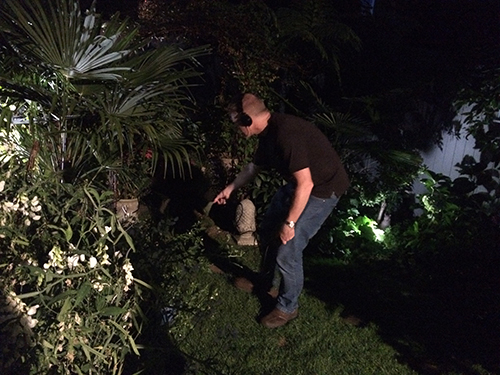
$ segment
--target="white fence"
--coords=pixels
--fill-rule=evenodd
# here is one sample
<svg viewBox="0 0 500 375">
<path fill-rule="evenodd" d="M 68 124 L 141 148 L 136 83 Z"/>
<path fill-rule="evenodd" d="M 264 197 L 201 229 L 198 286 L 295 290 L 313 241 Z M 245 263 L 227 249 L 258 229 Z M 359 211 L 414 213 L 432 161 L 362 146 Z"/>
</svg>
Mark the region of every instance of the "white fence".
<svg viewBox="0 0 500 375">
<path fill-rule="evenodd" d="M 478 160 L 480 155 L 479 151 L 473 148 L 475 144 L 475 139 L 471 136 L 467 136 L 467 129 L 462 129 L 458 137 L 454 134 L 443 133 L 443 138 L 442 147 L 436 146 L 428 152 L 422 152 L 423 164 L 431 171 L 445 175 L 453 179 L 457 178 L 459 174 L 456 167 L 456 164 L 461 162 L 466 155 L 469 155 Z M 422 193 L 426 190 L 423 185 L 417 181 L 413 184 L 413 191 L 418 194 Z M 459 120 L 464 115 L 458 114 L 457 119 Z"/>
</svg>

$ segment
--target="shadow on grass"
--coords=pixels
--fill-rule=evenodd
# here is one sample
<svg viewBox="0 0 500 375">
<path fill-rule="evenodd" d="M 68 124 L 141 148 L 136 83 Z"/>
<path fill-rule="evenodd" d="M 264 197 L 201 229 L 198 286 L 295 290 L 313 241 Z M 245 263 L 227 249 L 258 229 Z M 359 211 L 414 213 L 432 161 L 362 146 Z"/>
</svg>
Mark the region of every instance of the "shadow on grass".
<svg viewBox="0 0 500 375">
<path fill-rule="evenodd" d="M 204 237 L 205 251 L 205 255 L 215 268 L 212 270 L 224 274 L 228 283 L 244 292 L 251 293 L 256 296 L 260 304 L 260 310 L 255 320 L 259 322 L 263 316 L 267 315 L 274 308 L 276 303 L 275 299 L 268 294 L 270 287 L 262 279 L 262 275 L 242 263 L 237 261 L 234 257 L 228 257 L 226 253 L 218 242 L 209 236 Z M 258 247 L 248 247 L 247 251 L 258 253 Z"/>
<path fill-rule="evenodd" d="M 140 340 L 137 344 L 144 345 L 144 349 L 141 352 L 141 356 L 128 356 L 124 372 L 124 375 L 137 375 L 138 368 L 142 373 L 152 375 L 180 375 L 184 374 L 187 366 L 187 361 L 184 354 L 180 352 L 176 346 L 169 338 L 168 326 L 164 325 L 154 324 L 162 319 L 156 316 L 148 318 L 153 318 L 152 324 L 147 325 L 141 336 Z"/>
<path fill-rule="evenodd" d="M 415 273 L 415 265 L 402 264 L 400 260 L 369 261 L 346 265 L 316 256 L 306 256 L 306 275 L 313 275 L 305 281 L 308 293 L 326 302 L 332 309 L 343 307 L 342 317 L 349 323 L 362 327 L 371 322 L 378 327 L 380 336 L 400 353 L 401 359 L 421 374 L 439 374 L 448 373 L 471 374 L 500 373 L 500 250 L 497 243 L 490 247 L 479 249 L 444 249 Z"/>
<path fill-rule="evenodd" d="M 333 309 L 343 308 L 341 315 L 345 321 L 361 328 L 370 323 L 377 325 L 381 338 L 399 352 L 400 360 L 422 374 L 500 374 L 500 243 L 496 240 L 498 233 L 480 239 L 474 248 L 457 248 L 443 247 L 436 253 L 405 256 L 400 254 L 392 258 L 383 260 L 372 259 L 344 264 L 334 260 L 304 253 L 305 260 L 306 288 L 308 293 L 327 303 Z M 258 274 L 220 252 L 220 245 L 207 239 L 206 246 L 212 262 L 231 278 L 244 277 L 255 282 Z"/>
</svg>

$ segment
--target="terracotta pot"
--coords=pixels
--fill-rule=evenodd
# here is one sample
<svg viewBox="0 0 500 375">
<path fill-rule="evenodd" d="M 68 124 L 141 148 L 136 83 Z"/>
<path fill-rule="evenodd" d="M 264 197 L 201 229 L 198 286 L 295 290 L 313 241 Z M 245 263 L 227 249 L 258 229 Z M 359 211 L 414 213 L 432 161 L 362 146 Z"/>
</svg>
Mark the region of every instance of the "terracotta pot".
<svg viewBox="0 0 500 375">
<path fill-rule="evenodd" d="M 117 216 L 120 221 L 124 221 L 133 220 L 137 219 L 138 215 L 139 206 L 139 202 L 138 198 L 133 198 L 131 199 L 121 199 L 117 201 L 115 207 Z"/>
</svg>

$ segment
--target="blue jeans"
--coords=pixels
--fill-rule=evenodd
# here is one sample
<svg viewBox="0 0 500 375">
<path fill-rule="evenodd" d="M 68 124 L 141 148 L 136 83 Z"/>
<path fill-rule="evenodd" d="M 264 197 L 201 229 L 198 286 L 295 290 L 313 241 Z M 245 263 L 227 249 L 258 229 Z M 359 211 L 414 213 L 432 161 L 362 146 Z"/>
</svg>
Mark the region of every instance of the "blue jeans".
<svg viewBox="0 0 500 375">
<path fill-rule="evenodd" d="M 293 184 L 287 184 L 278 190 L 272 200 L 259 229 L 260 244 L 263 254 L 263 262 L 261 267 L 265 277 L 269 280 L 274 276 L 274 264 L 276 264 L 282 279 L 279 285 L 279 294 L 276 307 L 286 313 L 292 313 L 298 306 L 298 299 L 302 291 L 304 282 L 303 263 L 302 253 L 311 238 L 315 235 L 334 208 L 338 202 L 338 198 L 334 195 L 329 198 L 319 198 L 311 195 L 304 210 L 296 224 L 294 238 L 283 245 L 279 238 L 279 232 L 288 213 L 294 190 Z"/>
</svg>

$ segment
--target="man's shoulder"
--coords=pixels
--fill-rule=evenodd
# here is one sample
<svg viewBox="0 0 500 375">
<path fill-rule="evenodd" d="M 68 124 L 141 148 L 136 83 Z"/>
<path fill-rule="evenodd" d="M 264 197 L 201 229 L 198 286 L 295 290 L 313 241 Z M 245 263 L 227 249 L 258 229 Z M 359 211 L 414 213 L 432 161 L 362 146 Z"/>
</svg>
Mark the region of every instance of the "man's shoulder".
<svg viewBox="0 0 500 375">
<path fill-rule="evenodd" d="M 271 121 L 278 123 L 310 123 L 310 122 L 302 118 L 295 115 L 285 113 L 273 112 L 271 115 Z"/>
<path fill-rule="evenodd" d="M 281 113 L 272 113 L 271 121 L 278 130 L 278 133 L 283 132 L 290 132 L 301 131 L 310 127 L 314 127 L 313 123 L 300 117 L 294 115 Z"/>
</svg>

